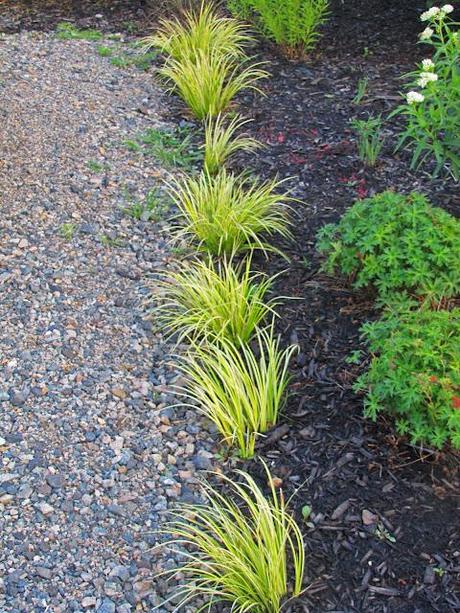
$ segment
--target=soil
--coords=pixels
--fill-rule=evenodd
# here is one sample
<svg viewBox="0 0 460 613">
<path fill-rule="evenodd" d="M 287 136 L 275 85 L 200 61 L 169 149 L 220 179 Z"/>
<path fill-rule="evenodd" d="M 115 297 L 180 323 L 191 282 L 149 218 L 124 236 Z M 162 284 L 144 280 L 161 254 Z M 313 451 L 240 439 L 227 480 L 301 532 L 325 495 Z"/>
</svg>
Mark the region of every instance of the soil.
<svg viewBox="0 0 460 613">
<path fill-rule="evenodd" d="M 427 194 L 433 203 L 460 217 L 460 196 L 457 185 L 448 179 L 431 179 L 426 169 L 411 173 L 407 153 L 394 153 L 398 123 L 385 122 L 386 144 L 376 167 L 367 169 L 358 158 L 350 118 L 382 113 L 384 117 L 395 107 L 402 84 L 400 79 L 423 54 L 423 48 L 416 45 L 422 1 L 350 0 L 332 3 L 332 16 L 317 51 L 301 63 L 287 60 L 267 43 L 256 50 L 268 64 L 271 77 L 263 87 L 266 97 L 251 92 L 239 99 L 239 111 L 255 120 L 250 130 L 268 146 L 257 154 L 235 160 L 235 168 L 248 168 L 263 177 L 291 177 L 295 206 L 294 241 L 280 245 L 290 258 L 289 263 L 275 256 L 257 263 L 270 273 L 285 269 L 277 284 L 276 294 L 294 297 L 281 308 L 280 329 L 286 342 L 295 342 L 300 346 L 284 420 L 259 448 L 259 455 L 268 462 L 273 474 L 280 478 L 300 521 L 306 504 L 313 510 L 305 525 L 308 589 L 299 600 L 286 606 L 285 610 L 314 612 L 419 613 L 460 611 L 459 455 L 414 448 L 408 441 L 397 437 L 391 420 L 380 418 L 375 424 L 362 417 L 362 399 L 351 391 L 353 382 L 368 360 L 353 366 L 345 360 L 352 350 L 364 348 L 358 331 L 364 321 L 377 317 L 372 294 L 353 291 L 345 279 L 328 277 L 319 271 L 320 262 L 315 250 L 315 234 L 323 224 L 337 220 L 355 200 L 389 188 L 407 192 L 415 189 Z M 150 28 L 155 19 L 141 3 L 119 1 L 107 9 L 94 2 L 74 2 L 78 24 L 93 25 L 96 8 L 108 24 L 112 16 L 117 25 L 135 18 L 140 32 Z M 43 14 L 39 9 L 2 28 L 49 26 L 62 18 L 63 2 L 56 14 L 43 22 Z M 360 105 L 353 102 L 359 79 L 368 78 L 367 93 Z M 167 120 L 179 120 L 185 112 L 178 100 L 169 108 Z M 251 472 L 262 475 L 258 461 L 243 466 Z"/>
</svg>

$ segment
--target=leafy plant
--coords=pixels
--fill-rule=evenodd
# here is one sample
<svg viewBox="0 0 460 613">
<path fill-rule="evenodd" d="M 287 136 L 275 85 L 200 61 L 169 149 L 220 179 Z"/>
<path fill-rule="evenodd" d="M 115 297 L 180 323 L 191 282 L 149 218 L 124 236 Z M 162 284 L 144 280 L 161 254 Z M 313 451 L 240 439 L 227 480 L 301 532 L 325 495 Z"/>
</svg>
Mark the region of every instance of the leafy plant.
<svg viewBox="0 0 460 613">
<path fill-rule="evenodd" d="M 146 50 L 154 47 L 159 49 L 165 54 L 178 62 L 194 62 L 197 57 L 218 54 L 235 59 L 244 55 L 244 48 L 254 40 L 248 33 L 245 27 L 235 19 L 219 16 L 211 3 L 202 2 L 200 10 L 187 10 L 182 20 L 177 19 L 161 20 L 159 30 L 152 35 L 142 40 Z"/>
<path fill-rule="evenodd" d="M 96 160 L 88 160 L 87 162 L 87 166 L 90 171 L 94 173 L 100 173 L 106 170 L 106 165 L 103 163 Z"/>
<path fill-rule="evenodd" d="M 365 324 L 362 330 L 374 355 L 369 370 L 360 377 L 355 386 L 356 391 L 366 391 L 365 414 L 375 420 L 380 411 L 395 415 L 398 433 L 409 436 L 413 443 L 428 444 L 440 449 L 447 443 L 460 450 L 460 309 L 432 311 L 426 307 L 418 310 L 388 312 L 380 321 Z"/>
<path fill-rule="evenodd" d="M 228 603 L 235 613 L 244 613 L 250 611 L 265 613 L 280 613 L 283 599 L 290 594 L 291 598 L 301 595 L 305 561 L 303 537 L 297 524 L 289 512 L 282 492 L 277 492 L 268 468 L 264 465 L 271 494 L 267 499 L 250 474 L 236 470 L 240 483 L 226 476 L 221 477 L 237 501 L 222 494 L 208 484 L 204 483 L 205 505 L 183 505 L 172 514 L 174 518 L 166 527 L 172 538 L 170 544 L 175 550 L 177 546 L 189 548 L 184 566 L 167 572 L 171 574 L 184 573 L 185 579 L 176 595 L 180 600 L 178 611 L 197 596 L 205 597 L 208 602 L 196 609 L 197 613 L 206 610 L 219 603 Z M 290 563 L 293 568 L 293 585 L 289 586 L 288 571 Z"/>
<path fill-rule="evenodd" d="M 194 145 L 193 140 L 193 135 L 188 127 L 179 128 L 174 129 L 158 128 L 151 128 L 137 137 L 136 140 L 130 140 L 126 142 L 129 149 L 151 155 L 168 168 L 177 167 L 188 169 L 192 169 L 202 158 L 201 154 Z"/>
<path fill-rule="evenodd" d="M 144 200 L 132 203 L 129 207 L 125 207 L 123 210 L 126 214 L 135 219 L 143 221 L 150 221 L 157 222 L 161 221 L 169 210 L 169 203 L 164 201 L 165 199 L 158 189 L 152 189 L 147 194 Z"/>
<path fill-rule="evenodd" d="M 358 138 L 358 153 L 361 160 L 367 165 L 373 167 L 376 163 L 384 142 L 381 133 L 382 120 L 380 116 L 378 117 L 370 117 L 365 120 L 354 119 L 351 123 L 352 127 L 356 131 Z"/>
<path fill-rule="evenodd" d="M 77 228 L 75 224 L 70 222 L 66 222 L 68 223 L 63 223 L 60 228 L 60 234 L 65 240 L 69 241 L 73 239 Z"/>
<path fill-rule="evenodd" d="M 113 49 L 110 47 L 101 45 L 97 47 L 98 56 L 103 57 L 111 57 L 113 54 Z"/>
<path fill-rule="evenodd" d="M 199 176 L 186 177 L 182 179 L 170 178 L 169 191 L 172 199 L 178 208 L 185 221 L 178 235 L 188 237 L 198 242 L 198 247 L 216 255 L 231 255 L 241 250 L 260 249 L 267 251 L 276 249 L 263 241 L 262 235 L 270 236 L 277 233 L 285 237 L 290 237 L 287 202 L 291 199 L 287 194 L 280 194 L 275 191 L 282 185 L 283 181 L 272 180 L 260 185 L 245 177 L 238 176 L 223 169 L 214 177 L 203 171 Z"/>
<path fill-rule="evenodd" d="M 367 77 L 359 79 L 356 93 L 353 99 L 353 104 L 358 105 L 360 104 L 366 95 L 369 79 Z"/>
<path fill-rule="evenodd" d="M 227 4 L 233 14 L 247 20 L 254 22 L 256 26 L 266 37 L 285 48 L 290 55 L 301 55 L 311 50 L 316 44 L 319 38 L 319 28 L 327 19 L 329 12 L 329 0 L 285 0 L 281 2 L 277 0 L 228 0 Z"/>
<path fill-rule="evenodd" d="M 226 124 L 223 117 L 220 113 L 215 119 L 211 117 L 207 119 L 205 127 L 204 164 L 206 171 L 210 174 L 216 174 L 228 158 L 238 151 L 251 151 L 256 149 L 261 146 L 259 142 L 251 138 L 244 134 L 236 134 L 240 129 L 250 121 L 237 115 Z"/>
<path fill-rule="evenodd" d="M 160 74 L 167 80 L 172 83 L 171 90 L 180 96 L 198 119 L 204 119 L 210 116 L 215 116 L 227 109 L 234 97 L 241 91 L 248 88 L 261 92 L 256 86 L 256 82 L 268 76 L 267 72 L 261 69 L 261 64 L 247 64 L 236 63 L 232 56 L 213 51 L 208 53 L 199 50 L 195 57 L 178 60 L 172 58 L 168 59 L 160 70 Z"/>
<path fill-rule="evenodd" d="M 459 64 L 460 50 L 459 23 L 451 20 L 447 15 L 454 10 L 451 5 L 445 5 L 441 8 L 433 7 L 421 15 L 422 20 L 429 24 L 420 35 L 420 42 L 432 46 L 434 53 L 432 58 L 423 59 L 415 71 L 406 75 L 409 81 L 406 99 L 390 116 L 401 115 L 406 118 L 406 125 L 396 148 L 406 147 L 412 151 L 411 168 L 418 168 L 429 160 L 434 159 L 436 163 L 433 175 L 437 175 L 443 170 L 448 171 L 457 182 L 460 178 L 460 69 Z"/>
<path fill-rule="evenodd" d="M 289 360 L 295 349 L 294 345 L 281 352 L 279 338 L 275 338 L 272 326 L 269 330 L 257 329 L 255 334 L 257 350 L 257 354 L 247 345 L 242 345 L 238 348 L 234 343 L 221 336 L 218 341 L 204 345 L 192 344 L 192 350 L 182 361 L 180 369 L 187 376 L 185 386 L 180 392 L 199 406 L 200 411 L 215 423 L 227 446 L 237 445 L 241 458 L 249 458 L 253 456 L 257 437 L 275 425 L 284 402 L 284 393 L 289 382 L 288 370 Z"/>
<path fill-rule="evenodd" d="M 99 41 L 103 37 L 102 33 L 97 30 L 93 29 L 80 29 L 73 24 L 66 22 L 62 22 L 57 25 L 56 31 L 56 35 L 58 39 L 63 40 L 78 40 Z"/>
<path fill-rule="evenodd" d="M 248 342 L 256 328 L 269 313 L 274 313 L 275 300 L 264 303 L 265 296 L 272 284 L 273 278 L 251 272 L 251 258 L 236 267 L 226 259 L 216 265 L 210 258 L 207 262 L 199 261 L 184 265 L 180 272 L 170 273 L 161 284 L 161 288 L 165 295 L 165 303 L 153 311 L 160 326 L 174 332 L 178 331 L 181 339 L 187 336 L 195 339 L 206 338 L 210 336 L 224 337 L 236 345 Z"/>
<path fill-rule="evenodd" d="M 376 287 L 382 300 L 394 299 L 394 293 L 400 291 L 417 296 L 438 300 L 460 294 L 460 222 L 440 208 L 432 206 L 422 194 L 413 193 L 408 196 L 388 191 L 370 198 L 356 202 L 344 215 L 338 224 L 327 224 L 318 234 L 318 249 L 327 256 L 323 267 L 329 274 L 339 269 L 342 273 L 353 277 L 353 283 L 356 288 L 365 287 L 371 284 Z"/>
</svg>

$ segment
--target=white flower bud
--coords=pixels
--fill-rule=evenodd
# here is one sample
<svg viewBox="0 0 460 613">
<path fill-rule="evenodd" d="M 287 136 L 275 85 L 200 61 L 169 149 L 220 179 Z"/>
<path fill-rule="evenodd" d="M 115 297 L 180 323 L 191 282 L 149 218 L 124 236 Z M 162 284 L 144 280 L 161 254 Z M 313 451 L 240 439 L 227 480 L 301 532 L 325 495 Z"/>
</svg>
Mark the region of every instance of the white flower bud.
<svg viewBox="0 0 460 613">
<path fill-rule="evenodd" d="M 417 103 L 425 101 L 424 100 L 424 96 L 418 92 L 414 91 L 411 91 L 407 93 L 406 98 L 408 104 L 413 104 Z"/>
<path fill-rule="evenodd" d="M 422 66 L 425 71 L 429 71 L 434 69 L 435 67 L 435 66 L 434 62 L 430 59 L 423 59 L 422 62 Z"/>
<path fill-rule="evenodd" d="M 454 11 L 454 7 L 450 4 L 446 4 L 440 9 L 442 13 L 447 14 L 448 14 Z"/>
<path fill-rule="evenodd" d="M 421 21 L 427 21 L 432 19 L 438 15 L 441 11 L 442 10 L 438 7 L 434 6 L 427 11 L 423 12 L 420 18 Z"/>
<path fill-rule="evenodd" d="M 432 28 L 428 27 L 420 34 L 420 39 L 423 40 L 427 40 L 431 38 L 434 33 L 434 31 Z"/>
</svg>

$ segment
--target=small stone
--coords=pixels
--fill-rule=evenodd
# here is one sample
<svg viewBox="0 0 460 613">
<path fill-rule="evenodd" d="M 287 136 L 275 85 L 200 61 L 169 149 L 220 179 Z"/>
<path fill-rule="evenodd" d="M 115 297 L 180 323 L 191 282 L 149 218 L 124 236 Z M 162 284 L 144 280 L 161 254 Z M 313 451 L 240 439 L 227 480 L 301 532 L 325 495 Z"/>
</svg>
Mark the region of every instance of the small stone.
<svg viewBox="0 0 460 613">
<path fill-rule="evenodd" d="M 0 504 L 5 506 L 9 504 L 13 501 L 13 496 L 9 494 L 4 494 L 0 496 Z"/>
<path fill-rule="evenodd" d="M 378 517 L 367 509 L 366 509 L 362 511 L 362 521 L 365 526 L 369 526 L 374 524 L 378 522 Z"/>
<path fill-rule="evenodd" d="M 112 394 L 116 397 L 123 400 L 127 398 L 128 394 L 123 388 L 115 387 L 113 388 L 112 389 Z"/>
<path fill-rule="evenodd" d="M 40 567 L 36 567 L 35 572 L 35 574 L 45 579 L 51 579 L 52 577 L 52 572 L 49 568 L 38 566 Z"/>
<path fill-rule="evenodd" d="M 111 600 L 107 598 L 105 598 L 101 604 L 97 609 L 97 613 L 115 613 L 116 609 L 116 607 L 115 603 Z"/>
<path fill-rule="evenodd" d="M 110 571 L 109 576 L 118 578 L 123 582 L 127 581 L 130 577 L 130 572 L 128 567 L 121 565 L 117 565 L 119 566 L 116 566 Z"/>
<path fill-rule="evenodd" d="M 59 489 L 62 487 L 64 480 L 61 474 L 51 474 L 46 476 L 46 480 L 49 485 L 54 489 Z"/>
<path fill-rule="evenodd" d="M 97 600 L 95 597 L 84 597 L 81 602 L 81 606 L 85 609 L 96 606 Z"/>
<path fill-rule="evenodd" d="M 37 507 L 41 512 L 42 514 L 46 516 L 52 513 L 53 513 L 54 509 L 51 505 L 45 502 L 42 502 L 38 504 Z"/>
</svg>

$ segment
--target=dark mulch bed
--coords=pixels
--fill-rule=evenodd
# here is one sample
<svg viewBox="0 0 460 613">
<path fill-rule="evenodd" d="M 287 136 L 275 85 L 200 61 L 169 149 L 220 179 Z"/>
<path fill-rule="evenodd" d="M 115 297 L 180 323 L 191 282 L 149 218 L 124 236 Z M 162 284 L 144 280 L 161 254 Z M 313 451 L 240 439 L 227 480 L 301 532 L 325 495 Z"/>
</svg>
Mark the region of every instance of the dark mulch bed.
<svg viewBox="0 0 460 613">
<path fill-rule="evenodd" d="M 452 181 L 434 180 L 422 172 L 410 173 L 407 155 L 394 155 L 395 124 L 387 126 L 387 144 L 376 169 L 366 169 L 359 160 L 349 124 L 350 117 L 381 113 L 386 116 L 396 104 L 401 75 L 411 70 L 422 50 L 415 45 L 419 28 L 418 15 L 424 4 L 377 1 L 340 3 L 317 55 L 302 63 L 287 62 L 268 47 L 262 50 L 273 76 L 265 89 L 268 97 L 249 96 L 241 102 L 241 111 L 254 119 L 253 133 L 270 146 L 241 163 L 263 176 L 294 177 L 293 188 L 301 203 L 295 205 L 295 242 L 283 246 L 291 261 L 277 288 L 277 294 L 297 297 L 282 309 L 281 329 L 287 341 L 299 342 L 300 350 L 285 421 L 259 450 L 277 476 L 282 478 L 290 493 L 297 491 L 293 501 L 299 512 L 305 503 L 312 506 L 314 527 L 305 530 L 308 553 L 308 576 L 312 587 L 291 610 L 300 611 L 419 612 L 460 610 L 459 456 L 417 450 L 396 437 L 391 423 L 381 419 L 375 425 L 362 417 L 362 400 L 351 391 L 352 383 L 365 364 L 353 367 L 345 361 L 351 350 L 360 348 L 359 327 L 365 320 L 376 317 L 372 296 L 353 292 L 343 279 L 329 278 L 320 272 L 314 237 L 321 225 L 336 220 L 356 199 L 390 188 L 406 192 L 417 188 L 427 194 L 433 202 L 460 216 L 459 188 Z M 358 107 L 352 103 L 359 78 L 369 78 L 369 94 Z M 262 266 L 268 271 L 286 267 L 286 263 L 273 259 Z"/>
<path fill-rule="evenodd" d="M 267 97 L 248 95 L 241 99 L 241 112 L 254 119 L 253 133 L 269 146 L 255 156 L 237 161 L 239 167 L 247 167 L 264 177 L 293 177 L 292 186 L 297 199 L 293 242 L 282 246 L 291 259 L 289 264 L 277 258 L 258 262 L 266 271 L 287 270 L 277 283 L 277 293 L 298 298 L 284 304 L 280 326 L 285 339 L 300 345 L 286 418 L 258 450 L 290 494 L 296 492 L 292 502 L 299 514 L 306 503 L 312 507 L 311 526 L 305 525 L 309 590 L 291 607 L 291 611 L 382 612 L 460 612 L 459 458 L 452 453 L 439 454 L 414 448 L 396 437 L 390 421 L 380 419 L 375 425 L 362 417 L 362 400 L 351 391 L 352 383 L 365 364 L 351 366 L 346 360 L 351 350 L 360 348 L 359 327 L 367 319 L 376 317 L 372 295 L 353 292 L 344 280 L 327 277 L 319 271 L 319 261 L 315 249 L 315 233 L 325 223 L 336 220 L 356 199 L 389 188 L 405 191 L 418 189 L 429 195 L 432 201 L 460 215 L 460 195 L 452 181 L 432 180 L 425 172 L 410 173 L 406 154 L 394 155 L 395 123 L 386 125 L 387 144 L 376 169 L 366 169 L 359 160 L 349 123 L 350 117 L 389 112 L 396 105 L 400 75 L 410 70 L 422 51 L 416 44 L 422 2 L 379 0 L 338 0 L 318 52 L 304 62 L 285 61 L 268 45 L 260 49 L 273 77 L 264 87 Z M 135 19 L 141 32 L 150 28 L 154 19 L 141 1 L 118 0 L 110 3 L 80 2 L 60 3 L 44 21 L 43 2 L 15 3 L 30 6 L 30 12 L 18 10 L 16 20 L 0 18 L 0 30 L 10 31 L 18 27 L 52 26 L 64 18 L 75 19 L 81 25 L 93 25 L 98 13 L 113 27 Z M 360 106 L 352 103 L 359 78 L 369 78 L 369 93 Z M 171 119 L 180 117 L 179 103 L 171 108 Z M 260 469 L 254 461 L 246 466 L 254 474 Z"/>
</svg>

